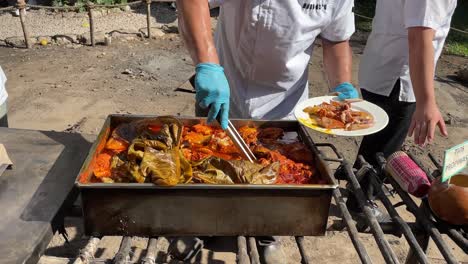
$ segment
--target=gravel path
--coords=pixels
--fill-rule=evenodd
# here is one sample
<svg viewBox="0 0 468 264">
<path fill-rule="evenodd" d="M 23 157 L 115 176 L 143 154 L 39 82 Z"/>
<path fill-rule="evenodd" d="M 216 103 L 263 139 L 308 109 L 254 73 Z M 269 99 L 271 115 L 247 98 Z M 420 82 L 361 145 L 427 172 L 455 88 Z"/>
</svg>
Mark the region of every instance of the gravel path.
<svg viewBox="0 0 468 264">
<path fill-rule="evenodd" d="M 26 23 L 31 37 L 77 34 L 89 33 L 89 23 L 87 13 L 65 12 L 61 13 L 42 10 L 28 10 L 26 17 Z M 138 32 L 139 29 L 146 27 L 146 10 L 144 6 L 138 5 L 127 11 L 123 11 L 117 8 L 111 9 L 94 10 L 95 20 L 95 27 L 97 32 L 102 32 L 106 33 L 115 30 L 123 30 L 129 33 Z M 152 3 L 152 13 L 153 17 L 151 19 L 152 27 L 159 27 L 163 25 L 176 25 L 176 12 L 166 3 Z M 4 12 L 0 14 L 0 40 L 4 40 L 12 37 L 22 37 L 23 33 L 21 27 L 19 18 L 8 12 Z"/>
</svg>

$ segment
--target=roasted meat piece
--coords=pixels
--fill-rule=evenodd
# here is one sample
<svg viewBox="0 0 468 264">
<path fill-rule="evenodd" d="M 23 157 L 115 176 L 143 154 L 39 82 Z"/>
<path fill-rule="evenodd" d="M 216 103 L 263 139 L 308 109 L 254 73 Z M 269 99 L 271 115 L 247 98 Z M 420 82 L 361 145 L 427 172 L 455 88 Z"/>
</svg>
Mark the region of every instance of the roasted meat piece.
<svg viewBox="0 0 468 264">
<path fill-rule="evenodd" d="M 260 129 L 260 131 L 258 135 L 259 140 L 276 140 L 281 139 L 284 135 L 284 130 L 280 128 L 272 127 L 268 127 L 270 128 L 266 128 Z"/>
<path fill-rule="evenodd" d="M 281 153 L 287 157 L 295 162 L 307 164 L 312 164 L 313 162 L 313 155 L 311 151 L 307 148 L 307 146 L 300 142 L 296 142 L 296 143 L 287 144 L 283 144 L 279 149 L 280 153 Z"/>
<path fill-rule="evenodd" d="M 362 111 L 355 111 L 351 110 L 351 105 L 347 102 L 342 102 L 332 101 L 329 103 L 324 102 L 319 105 L 314 106 L 303 109 L 304 112 L 308 113 L 311 119 L 315 120 L 318 126 L 328 129 L 336 129 L 355 130 L 367 128 L 373 126 L 373 119 L 372 115 L 366 112 Z"/>
<path fill-rule="evenodd" d="M 254 145 L 257 143 L 258 129 L 254 127 L 247 126 L 243 126 L 238 129 L 238 131 L 242 138 L 243 138 L 247 145 Z"/>
</svg>

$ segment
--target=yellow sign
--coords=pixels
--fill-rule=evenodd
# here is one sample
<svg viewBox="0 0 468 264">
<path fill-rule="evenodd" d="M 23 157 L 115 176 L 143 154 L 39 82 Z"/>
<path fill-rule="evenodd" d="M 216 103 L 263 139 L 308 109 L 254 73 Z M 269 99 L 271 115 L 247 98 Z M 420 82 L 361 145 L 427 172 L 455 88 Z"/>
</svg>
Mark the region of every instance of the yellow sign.
<svg viewBox="0 0 468 264">
<path fill-rule="evenodd" d="M 468 140 L 463 143 L 449 149 L 445 151 L 445 156 L 442 177 L 442 181 L 444 182 L 450 179 L 454 175 L 461 171 L 467 166 L 468 162 Z"/>
</svg>

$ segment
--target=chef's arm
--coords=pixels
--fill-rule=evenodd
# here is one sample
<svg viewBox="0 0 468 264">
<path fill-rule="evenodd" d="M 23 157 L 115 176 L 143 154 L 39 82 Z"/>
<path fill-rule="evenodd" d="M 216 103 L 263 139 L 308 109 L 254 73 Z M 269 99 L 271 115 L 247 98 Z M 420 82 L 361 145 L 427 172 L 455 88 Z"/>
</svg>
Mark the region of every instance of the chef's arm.
<svg viewBox="0 0 468 264">
<path fill-rule="evenodd" d="M 413 116 L 412 123 L 409 130 L 409 135 L 414 134 L 415 144 L 423 145 L 427 142 L 431 142 L 434 137 L 435 127 L 438 126 L 441 133 L 446 137 L 447 133 L 445 123 L 441 115 L 436 102 L 434 87 L 434 72 L 435 68 L 434 61 L 434 53 L 433 40 L 436 32 L 433 29 L 425 27 L 409 27 L 408 32 L 409 56 L 410 75 L 416 100 L 416 110 Z"/>
<path fill-rule="evenodd" d="M 324 63 L 325 71 L 330 89 L 332 89 L 345 82 L 351 83 L 352 75 L 351 71 L 352 67 L 352 52 L 348 40 L 340 42 L 333 42 L 322 38 L 323 54 L 323 59 Z"/>
<path fill-rule="evenodd" d="M 213 63 L 220 64 L 214 43 L 212 33 L 208 1 L 206 0 L 177 0 L 177 4 L 179 25 L 179 30 L 184 39 L 185 43 L 195 65 L 202 63 Z"/>
</svg>

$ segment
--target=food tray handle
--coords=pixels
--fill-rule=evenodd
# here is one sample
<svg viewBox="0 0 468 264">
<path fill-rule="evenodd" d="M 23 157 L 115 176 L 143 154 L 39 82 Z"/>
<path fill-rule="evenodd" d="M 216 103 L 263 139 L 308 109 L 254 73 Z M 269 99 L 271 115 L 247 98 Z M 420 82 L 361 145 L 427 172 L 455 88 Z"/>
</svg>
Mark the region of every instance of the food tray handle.
<svg viewBox="0 0 468 264">
<path fill-rule="evenodd" d="M 333 162 L 337 162 L 341 164 L 342 164 L 344 160 L 343 156 L 342 156 L 334 145 L 330 143 L 316 143 L 315 145 L 325 161 Z M 325 155 L 320 149 L 325 147 L 329 148 L 335 153 L 336 157 L 337 158 L 331 158 Z"/>
</svg>

